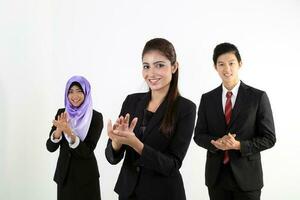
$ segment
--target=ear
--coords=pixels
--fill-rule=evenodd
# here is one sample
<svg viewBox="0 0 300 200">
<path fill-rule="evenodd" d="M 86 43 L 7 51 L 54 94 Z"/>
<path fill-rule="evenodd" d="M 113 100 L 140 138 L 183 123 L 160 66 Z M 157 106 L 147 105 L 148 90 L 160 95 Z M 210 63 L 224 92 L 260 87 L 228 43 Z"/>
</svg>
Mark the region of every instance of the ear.
<svg viewBox="0 0 300 200">
<path fill-rule="evenodd" d="M 172 70 L 171 68 L 172 71 L 172 75 L 173 74 L 178 70 L 179 65 L 180 64 L 176 61 L 174 65 L 171 66 Z"/>
<path fill-rule="evenodd" d="M 243 63 L 242 62 L 241 60 L 239 63 L 239 68 L 241 68 Z"/>
<path fill-rule="evenodd" d="M 217 67 L 214 63 L 213 66 L 214 68 L 217 72 Z"/>
</svg>

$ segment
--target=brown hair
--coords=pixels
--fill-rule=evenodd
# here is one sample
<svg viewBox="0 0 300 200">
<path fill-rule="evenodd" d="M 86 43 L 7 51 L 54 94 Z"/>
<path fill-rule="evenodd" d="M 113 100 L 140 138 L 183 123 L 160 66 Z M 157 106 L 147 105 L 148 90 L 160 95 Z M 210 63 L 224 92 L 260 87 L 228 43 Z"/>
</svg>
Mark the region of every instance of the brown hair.
<svg viewBox="0 0 300 200">
<path fill-rule="evenodd" d="M 176 71 L 176 72 L 172 74 L 172 77 L 169 89 L 166 97 L 167 105 L 167 110 L 163 118 L 163 119 L 162 123 L 160 127 L 160 131 L 167 136 L 170 136 L 174 130 L 175 124 L 175 117 L 177 108 L 176 103 L 177 97 L 181 95 L 180 94 L 178 88 L 178 67 Z M 171 65 L 175 65 L 177 60 L 176 59 L 176 53 L 173 44 L 167 40 L 162 38 L 155 38 L 153 39 L 148 41 L 145 45 L 142 53 L 142 57 L 144 57 L 145 53 L 146 53 L 152 50 L 156 50 L 162 53 L 171 63 Z"/>
</svg>

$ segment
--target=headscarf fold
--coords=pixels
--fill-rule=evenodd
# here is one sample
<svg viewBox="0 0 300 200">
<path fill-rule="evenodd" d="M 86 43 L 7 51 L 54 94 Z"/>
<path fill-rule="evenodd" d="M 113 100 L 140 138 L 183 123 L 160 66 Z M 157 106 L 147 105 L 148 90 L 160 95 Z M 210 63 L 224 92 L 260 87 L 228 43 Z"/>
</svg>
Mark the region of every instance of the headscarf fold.
<svg viewBox="0 0 300 200">
<path fill-rule="evenodd" d="M 79 137 L 81 141 L 85 141 L 84 140 L 87 135 L 91 122 L 93 111 L 91 93 L 91 88 L 90 84 L 87 79 L 82 76 L 72 76 L 68 81 L 66 85 L 65 94 L 65 105 L 66 111 L 68 115 L 68 121 L 69 125 L 73 131 L 73 133 Z M 74 107 L 71 103 L 68 98 L 68 95 L 70 87 L 74 82 L 78 82 L 81 86 L 83 90 L 84 96 L 84 100 L 82 104 L 78 107 Z M 70 142 L 70 138 L 66 137 L 69 142 Z"/>
</svg>

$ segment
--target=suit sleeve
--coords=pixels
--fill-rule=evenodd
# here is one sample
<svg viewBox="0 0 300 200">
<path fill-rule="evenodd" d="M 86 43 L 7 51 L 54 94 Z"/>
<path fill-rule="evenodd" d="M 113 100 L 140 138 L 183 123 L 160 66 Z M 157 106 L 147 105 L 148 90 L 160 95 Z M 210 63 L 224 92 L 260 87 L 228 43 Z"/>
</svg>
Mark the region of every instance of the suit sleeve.
<svg viewBox="0 0 300 200">
<path fill-rule="evenodd" d="M 61 142 L 61 139 L 60 142 L 56 143 L 52 142 L 50 137 L 51 137 L 52 134 L 56 129 L 55 125 L 54 127 L 53 125 L 50 131 L 49 136 L 46 143 L 47 150 L 50 152 L 53 152 L 57 150 Z M 63 111 L 63 109 L 59 109 L 56 114 L 55 117 L 56 121 L 57 119 L 58 115 L 62 113 Z"/>
<path fill-rule="evenodd" d="M 241 148 L 241 152 L 242 156 L 248 156 L 259 152 L 272 147 L 275 144 L 276 140 L 274 124 L 272 112 L 269 100 L 267 95 L 264 91 L 259 102 L 259 103 L 255 125 L 256 126 L 256 130 L 255 137 L 254 137 L 250 140 L 242 141 L 240 142 Z"/>
<path fill-rule="evenodd" d="M 75 148 L 70 148 L 71 152 L 72 152 L 78 156 L 83 158 L 87 158 L 92 156 L 94 155 L 93 152 L 96 147 L 98 141 L 100 137 L 102 129 L 103 129 L 103 119 L 102 114 L 94 111 L 94 112 L 91 124 L 89 130 L 89 137 L 86 137 L 84 141 L 79 140 L 79 145 Z"/>
<path fill-rule="evenodd" d="M 174 134 L 171 139 L 171 141 L 166 151 L 164 152 L 158 151 L 145 143 L 139 162 L 140 165 L 148 169 L 154 170 L 156 172 L 166 176 L 170 176 L 173 172 L 178 170 L 181 166 L 184 158 L 188 149 L 191 139 L 194 127 L 196 111 L 196 107 L 194 104 L 188 108 L 180 113 L 184 113 L 179 117 L 176 125 Z"/>
<path fill-rule="evenodd" d="M 121 149 L 117 152 L 113 149 L 112 144 L 112 143 L 111 139 L 108 139 L 107 145 L 105 150 L 105 154 L 107 161 L 111 164 L 116 164 L 120 162 L 124 156 L 125 149 L 125 145 L 122 145 Z M 121 111 L 119 116 L 125 116 L 126 112 L 125 108 L 127 107 L 128 101 L 128 95 L 127 97 L 123 103 L 122 106 Z"/>
<path fill-rule="evenodd" d="M 215 146 L 211 144 L 211 140 L 216 140 L 217 138 L 210 135 L 208 129 L 208 124 L 206 116 L 206 108 L 207 108 L 206 104 L 206 100 L 205 95 L 202 95 L 201 102 L 200 100 L 200 105 L 198 111 L 198 116 L 195 131 L 194 136 L 194 140 L 196 144 L 210 151 L 211 152 L 217 152 L 218 150 Z"/>
</svg>

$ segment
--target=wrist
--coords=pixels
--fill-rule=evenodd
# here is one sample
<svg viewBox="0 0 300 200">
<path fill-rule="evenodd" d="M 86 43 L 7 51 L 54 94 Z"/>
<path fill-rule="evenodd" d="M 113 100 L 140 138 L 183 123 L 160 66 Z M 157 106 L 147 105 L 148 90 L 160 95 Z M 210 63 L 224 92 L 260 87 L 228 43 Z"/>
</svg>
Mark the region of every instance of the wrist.
<svg viewBox="0 0 300 200">
<path fill-rule="evenodd" d="M 61 137 L 62 131 L 60 129 L 56 129 L 53 134 L 53 138 L 55 139 L 59 139 Z"/>
<path fill-rule="evenodd" d="M 239 150 L 241 149 L 240 145 L 240 141 L 237 141 L 236 146 L 237 147 L 234 149 Z"/>
<path fill-rule="evenodd" d="M 122 144 L 120 144 L 112 140 L 112 147 L 114 151 L 119 151 L 122 146 Z"/>
<path fill-rule="evenodd" d="M 132 147 L 134 148 L 137 153 L 141 155 L 144 147 L 144 145 L 139 139 L 135 137 L 135 139 L 134 143 Z"/>
</svg>

